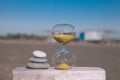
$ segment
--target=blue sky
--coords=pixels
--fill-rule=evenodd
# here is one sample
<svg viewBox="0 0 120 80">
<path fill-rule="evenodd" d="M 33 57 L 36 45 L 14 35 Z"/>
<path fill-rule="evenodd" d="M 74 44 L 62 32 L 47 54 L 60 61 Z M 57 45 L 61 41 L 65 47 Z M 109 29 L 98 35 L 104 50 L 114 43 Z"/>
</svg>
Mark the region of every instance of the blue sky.
<svg viewBox="0 0 120 80">
<path fill-rule="evenodd" d="M 102 30 L 106 29 L 113 30 L 119 32 L 120 30 L 120 0 L 0 0 L 0 34 L 5 35 L 3 34 L 12 33 L 19 33 L 36 34 L 40 34 L 45 32 L 51 30 L 54 25 L 60 23 L 67 23 L 71 24 L 75 26 L 77 32 L 87 30 Z"/>
</svg>

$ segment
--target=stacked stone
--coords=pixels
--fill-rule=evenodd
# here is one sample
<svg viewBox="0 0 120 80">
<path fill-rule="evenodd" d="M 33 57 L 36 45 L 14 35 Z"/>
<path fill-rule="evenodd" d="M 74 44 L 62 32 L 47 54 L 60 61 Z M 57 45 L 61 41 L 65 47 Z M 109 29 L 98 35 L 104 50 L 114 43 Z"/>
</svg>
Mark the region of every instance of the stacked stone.
<svg viewBox="0 0 120 80">
<path fill-rule="evenodd" d="M 37 51 L 33 51 L 33 58 L 32 56 L 29 60 L 29 63 L 27 64 L 27 68 L 34 69 L 48 69 L 50 65 L 46 62 L 48 61 L 46 57 L 47 56 L 45 52 L 36 50 Z"/>
</svg>

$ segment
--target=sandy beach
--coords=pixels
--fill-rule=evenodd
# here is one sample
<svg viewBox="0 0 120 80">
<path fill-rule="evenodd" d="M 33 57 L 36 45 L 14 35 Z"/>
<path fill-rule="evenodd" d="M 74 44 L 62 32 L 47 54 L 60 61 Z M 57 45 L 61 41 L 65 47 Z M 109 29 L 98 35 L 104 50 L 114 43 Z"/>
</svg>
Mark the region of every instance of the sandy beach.
<svg viewBox="0 0 120 80">
<path fill-rule="evenodd" d="M 105 69 L 106 73 L 107 80 L 120 80 L 120 48 L 120 44 L 111 45 L 105 44 L 85 44 L 78 42 L 72 42 L 67 45 L 67 46 L 77 57 L 77 59 L 76 66 L 83 67 L 100 67 L 104 69 Z M 24 41 L 9 40 L 11 41 L 5 40 L 0 40 L 0 74 L 0 80 L 12 80 L 12 70 L 17 67 L 21 67 L 26 66 L 27 62 L 28 64 L 29 59 L 32 55 L 32 51 L 36 50 L 40 50 L 46 52 L 47 54 L 48 61 L 50 64 L 50 59 L 52 54 L 60 47 L 58 43 L 38 41 Z"/>
</svg>

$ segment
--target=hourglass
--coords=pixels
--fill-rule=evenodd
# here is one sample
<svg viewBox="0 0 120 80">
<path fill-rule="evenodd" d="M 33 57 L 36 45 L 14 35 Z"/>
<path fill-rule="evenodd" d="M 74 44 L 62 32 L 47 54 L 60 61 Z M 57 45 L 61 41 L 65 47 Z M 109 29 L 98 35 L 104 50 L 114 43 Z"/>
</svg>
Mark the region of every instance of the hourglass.
<svg viewBox="0 0 120 80">
<path fill-rule="evenodd" d="M 52 61 L 52 66 L 56 68 L 55 69 L 65 70 L 70 69 L 74 66 L 75 66 L 76 58 L 75 54 L 73 53 L 68 49 L 67 49 L 65 45 L 71 41 L 75 38 L 75 33 L 74 29 L 75 29 L 73 25 L 69 24 L 58 24 L 54 26 L 52 30 L 52 35 L 55 40 L 60 44 L 61 44 L 61 47 L 53 54 L 51 59 Z"/>
</svg>

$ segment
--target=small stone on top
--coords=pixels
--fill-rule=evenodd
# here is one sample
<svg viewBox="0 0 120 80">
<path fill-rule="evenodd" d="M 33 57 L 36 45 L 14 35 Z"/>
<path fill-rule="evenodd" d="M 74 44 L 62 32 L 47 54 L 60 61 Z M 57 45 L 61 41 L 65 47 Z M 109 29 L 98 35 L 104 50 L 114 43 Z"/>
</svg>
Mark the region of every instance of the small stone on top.
<svg viewBox="0 0 120 80">
<path fill-rule="evenodd" d="M 33 52 L 33 56 L 36 57 L 40 58 L 45 57 L 47 56 L 45 52 L 37 50 L 36 50 L 34 51 Z"/>
</svg>

